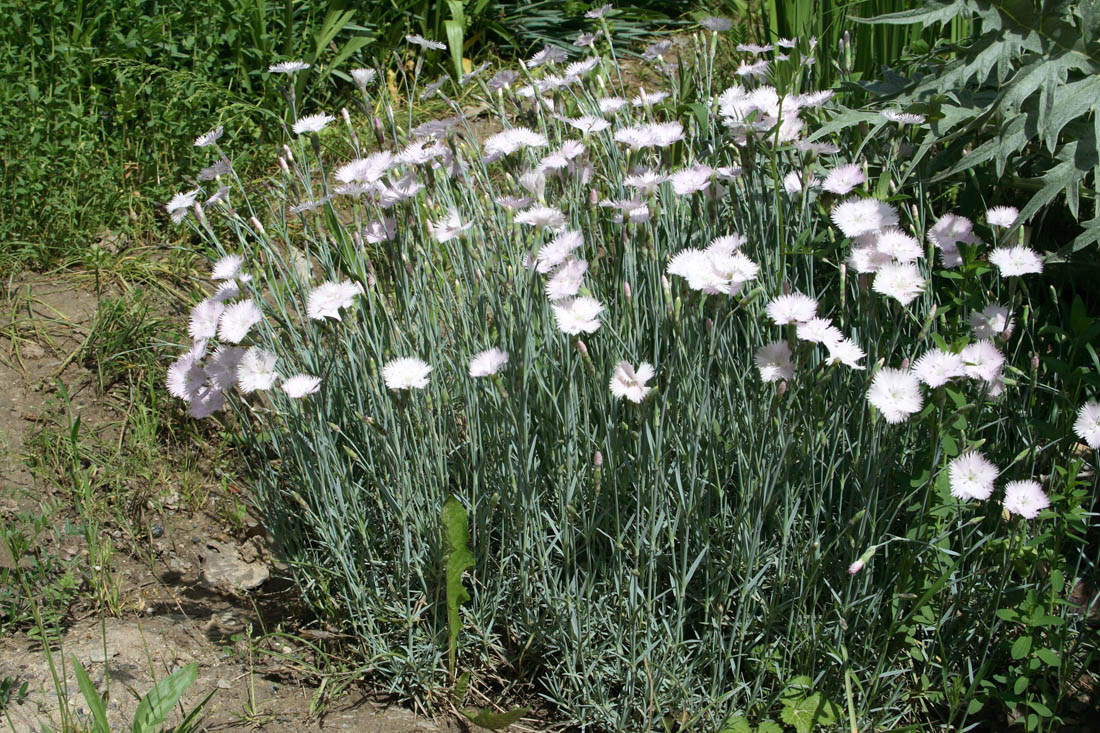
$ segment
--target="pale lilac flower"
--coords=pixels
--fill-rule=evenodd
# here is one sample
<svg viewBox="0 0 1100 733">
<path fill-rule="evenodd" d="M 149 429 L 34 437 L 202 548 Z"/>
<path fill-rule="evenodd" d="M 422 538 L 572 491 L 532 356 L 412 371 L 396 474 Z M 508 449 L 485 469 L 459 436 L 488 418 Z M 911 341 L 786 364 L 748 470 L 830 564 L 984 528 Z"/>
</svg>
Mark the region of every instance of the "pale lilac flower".
<svg viewBox="0 0 1100 733">
<path fill-rule="evenodd" d="M 211 300 L 216 300 L 217 303 L 227 303 L 231 300 L 241 295 L 241 287 L 234 279 L 229 281 L 222 283 L 217 292 L 210 297 Z"/>
<path fill-rule="evenodd" d="M 270 73 L 285 74 L 290 74 L 310 68 L 310 64 L 300 61 L 286 61 L 271 65 L 268 70 Z"/>
<path fill-rule="evenodd" d="M 319 320 L 330 318 L 341 320 L 339 312 L 340 308 L 348 308 L 353 305 L 355 297 L 363 293 L 362 285 L 348 280 L 344 280 L 339 282 L 331 281 L 326 282 L 311 290 L 307 298 L 307 316 L 312 319 Z"/>
<path fill-rule="evenodd" d="M 287 396 L 293 399 L 300 399 L 308 395 L 313 394 L 319 391 L 320 382 L 320 378 L 305 374 L 298 374 L 282 380 L 281 388 Z"/>
<path fill-rule="evenodd" d="M 578 230 L 564 230 L 538 251 L 536 270 L 541 273 L 547 273 L 566 261 L 575 249 L 582 246 L 584 242 L 583 235 Z"/>
<path fill-rule="evenodd" d="M 513 196 L 502 196 L 495 199 L 496 204 L 508 209 L 513 210 L 525 208 L 533 203 L 534 199 L 528 196 L 519 197 Z"/>
<path fill-rule="evenodd" d="M 442 50 L 446 50 L 447 46 L 443 43 L 427 39 L 418 34 L 406 35 L 406 41 L 411 44 L 419 46 L 426 49 Z"/>
<path fill-rule="evenodd" d="M 585 17 L 591 19 L 598 19 L 604 17 L 613 10 L 613 6 L 609 3 L 597 8 L 588 10 L 585 14 Z"/>
<path fill-rule="evenodd" d="M 201 182 L 215 180 L 231 172 L 232 168 L 231 163 L 223 157 L 212 165 L 200 170 L 197 176 L 197 180 Z M 210 201 L 208 200 L 203 206 L 210 206 Z"/>
<path fill-rule="evenodd" d="M 709 188 L 714 171 L 711 167 L 704 164 L 696 164 L 688 168 L 673 173 L 669 178 L 674 191 L 678 195 L 688 195 L 705 190 Z"/>
<path fill-rule="evenodd" d="M 1000 206 L 988 209 L 986 213 L 988 224 L 993 227 L 1008 228 L 1012 226 L 1019 214 L 1018 208 L 1008 206 Z"/>
<path fill-rule="evenodd" d="M 960 354 L 966 376 L 972 379 L 978 379 L 988 382 L 993 382 L 1000 374 L 1005 360 L 1004 356 L 991 341 L 984 339 L 965 347 Z"/>
<path fill-rule="evenodd" d="M 712 239 L 708 246 L 706 251 L 713 255 L 718 255 L 729 256 L 742 247 L 747 241 L 746 237 L 736 233 L 728 235 L 722 235 Z"/>
<path fill-rule="evenodd" d="M 994 483 L 999 474 L 999 469 L 978 451 L 969 451 L 953 459 L 948 466 L 948 470 L 951 496 L 963 500 L 971 499 L 984 500 L 989 498 L 994 489 Z"/>
<path fill-rule="evenodd" d="M 168 390 L 171 395 L 189 402 L 198 394 L 200 388 L 205 384 L 206 374 L 198 358 L 191 353 L 185 353 L 168 367 L 166 385 Z"/>
<path fill-rule="evenodd" d="M 832 323 L 830 319 L 824 318 L 813 318 L 808 321 L 799 323 L 796 328 L 797 339 L 814 343 L 820 343 L 828 346 L 838 344 L 844 339 L 843 334 Z"/>
<path fill-rule="evenodd" d="M 667 178 L 665 175 L 657 171 L 649 169 L 635 170 L 634 175 L 629 175 L 623 179 L 623 183 L 627 186 L 635 189 L 638 194 L 648 196 L 653 194 L 658 190 L 660 186 Z"/>
<path fill-rule="evenodd" d="M 746 61 L 742 61 L 735 73 L 744 78 L 757 78 L 762 79 L 766 78 L 769 61 L 766 59 L 760 59 L 752 64 Z"/>
<path fill-rule="evenodd" d="M 393 391 L 426 388 L 429 382 L 429 377 L 432 367 L 422 360 L 415 358 L 401 358 L 390 361 L 383 366 L 383 378 L 387 387 Z"/>
<path fill-rule="evenodd" d="M 589 134 L 602 131 L 610 127 L 610 123 L 601 117 L 590 115 L 586 115 L 575 119 L 567 118 L 560 118 L 565 122 L 585 134 Z"/>
<path fill-rule="evenodd" d="M 968 218 L 954 214 L 946 214 L 937 220 L 935 224 L 928 230 L 928 238 L 937 248 L 944 249 L 955 248 L 958 242 L 969 244 L 976 244 L 980 242 L 973 233 L 973 223 Z"/>
<path fill-rule="evenodd" d="M 377 74 L 375 70 L 371 68 L 357 68 L 351 70 L 350 74 L 356 84 L 360 89 L 364 89 L 376 78 Z"/>
<path fill-rule="evenodd" d="M 594 33 L 581 33 L 573 43 L 574 46 L 581 47 L 591 47 L 597 39 L 603 34 L 603 30 L 599 30 Z"/>
<path fill-rule="evenodd" d="M 596 299 L 588 296 L 580 296 L 561 304 L 554 304 L 552 307 L 559 330 L 566 334 L 575 335 L 582 333 L 592 333 L 599 329 L 600 325 L 599 316 L 605 307 Z"/>
<path fill-rule="evenodd" d="M 612 115 L 624 109 L 630 102 L 620 97 L 603 97 L 597 101 L 599 110 L 602 115 Z"/>
<path fill-rule="evenodd" d="M 390 170 L 398 161 L 392 153 L 385 151 L 371 154 L 365 158 L 353 160 L 337 169 L 335 179 L 343 183 L 359 182 L 371 184 L 378 182 L 386 172 Z"/>
<path fill-rule="evenodd" d="M 203 204 L 204 208 L 208 208 L 221 201 L 227 200 L 229 191 L 230 191 L 229 187 L 223 185 L 211 196 Z"/>
<path fill-rule="evenodd" d="M 729 18 L 714 16 L 706 16 L 699 21 L 700 26 L 708 30 L 715 32 L 723 32 L 732 29 L 732 22 Z"/>
<path fill-rule="evenodd" d="M 830 364 L 842 363 L 851 368 L 857 370 L 863 370 L 865 367 L 858 362 L 865 357 L 865 352 L 850 338 L 843 338 L 839 341 L 826 343 L 829 353 L 827 361 Z"/>
<path fill-rule="evenodd" d="M 766 313 L 771 320 L 778 325 L 795 324 L 807 322 L 815 318 L 818 303 L 815 299 L 797 292 L 775 297 L 766 307 Z"/>
<path fill-rule="evenodd" d="M 216 280 L 228 280 L 236 277 L 244 260 L 243 256 L 239 255 L 228 255 L 217 260 L 212 269 L 211 279 Z"/>
<path fill-rule="evenodd" d="M 802 175 L 797 171 L 790 171 L 783 179 L 783 186 L 786 193 L 794 195 L 793 194 L 801 193 L 803 189 Z"/>
<path fill-rule="evenodd" d="M 527 61 L 528 68 L 535 68 L 544 64 L 548 64 L 559 63 L 567 59 L 567 55 L 564 50 L 556 46 L 546 45 L 529 59 Z"/>
<path fill-rule="evenodd" d="M 394 236 L 396 232 L 396 220 L 390 217 L 384 217 L 380 220 L 372 221 L 366 224 L 362 232 L 362 236 L 365 241 L 373 244 L 391 240 Z"/>
<path fill-rule="evenodd" d="M 490 91 L 496 91 L 507 88 L 519 78 L 520 74 L 518 71 L 505 69 L 498 72 L 487 82 L 487 86 Z"/>
<path fill-rule="evenodd" d="M 881 267 L 875 275 L 871 288 L 876 292 L 898 300 L 901 305 L 906 306 L 914 300 L 923 290 L 925 286 L 925 282 L 918 268 L 910 263 L 890 263 Z"/>
<path fill-rule="evenodd" d="M 436 158 L 447 155 L 449 151 L 445 145 L 430 138 L 423 138 L 410 143 L 397 157 L 397 162 L 407 164 L 420 165 L 430 162 Z"/>
<path fill-rule="evenodd" d="M 480 352 L 472 358 L 469 364 L 469 375 L 474 378 L 486 377 L 496 374 L 509 360 L 509 353 L 496 347 L 492 347 Z"/>
<path fill-rule="evenodd" d="M 649 363 L 643 362 L 635 370 L 627 361 L 620 361 L 615 367 L 609 384 L 610 390 L 616 398 L 625 398 L 636 403 L 641 403 L 651 391 L 653 387 L 646 387 L 647 382 L 655 376 L 655 370 Z"/>
<path fill-rule="evenodd" d="M 918 240 L 897 228 L 888 228 L 877 232 L 875 242 L 876 249 L 881 253 L 899 262 L 911 262 L 922 257 L 924 252 Z"/>
<path fill-rule="evenodd" d="M 443 243 L 450 241 L 460 236 L 465 232 L 472 228 L 474 222 L 469 222 L 463 223 L 457 210 L 458 209 L 450 208 L 446 217 L 436 222 L 428 221 L 426 223 L 430 233 L 438 242 Z"/>
<path fill-rule="evenodd" d="M 874 245 L 853 247 L 847 260 L 850 267 L 860 274 L 869 274 L 876 273 L 885 266 L 895 261 L 891 256 L 882 252 Z"/>
<path fill-rule="evenodd" d="M 487 155 L 494 156 L 501 156 L 508 155 L 526 147 L 545 147 L 548 143 L 547 139 L 542 135 L 524 127 L 516 127 L 496 134 L 485 140 L 484 149 Z"/>
<path fill-rule="evenodd" d="M 880 111 L 881 116 L 890 121 L 905 125 L 918 124 L 923 124 L 925 121 L 925 116 L 917 114 L 900 112 L 889 109 L 885 109 Z"/>
<path fill-rule="evenodd" d="M 297 135 L 301 135 L 305 133 L 316 133 L 321 131 L 330 123 L 336 119 L 334 117 L 325 113 L 320 113 L 299 118 L 292 127 L 292 131 Z"/>
<path fill-rule="evenodd" d="M 224 304 L 213 299 L 206 299 L 196 304 L 191 310 L 188 329 L 189 334 L 195 341 L 215 338 L 218 324 L 224 310 Z"/>
<path fill-rule="evenodd" d="M 258 307 L 252 299 L 226 306 L 219 320 L 218 336 L 221 340 L 236 344 L 243 340 L 251 328 L 262 320 L 262 315 Z"/>
<path fill-rule="evenodd" d="M 1091 449 L 1100 449 L 1100 405 L 1095 401 L 1089 400 L 1079 410 L 1073 428 L 1076 435 L 1086 442 Z"/>
<path fill-rule="evenodd" d="M 1008 482 L 1005 487 L 1005 496 L 1003 502 L 1004 508 L 1009 512 L 1030 520 L 1036 518 L 1043 509 L 1050 506 L 1049 499 L 1037 481 L 1030 480 Z"/>
<path fill-rule="evenodd" d="M 644 88 L 639 90 L 638 95 L 631 99 L 631 103 L 636 107 L 649 107 L 659 103 L 669 96 L 668 92 L 659 91 L 651 93 L 647 93 Z"/>
<path fill-rule="evenodd" d="M 570 258 L 559 268 L 553 274 L 548 280 L 545 287 L 548 300 L 553 301 L 558 301 L 575 296 L 578 292 L 583 281 L 583 277 L 587 270 L 588 264 L 586 260 Z"/>
<path fill-rule="evenodd" d="M 980 339 L 991 339 L 1011 331 L 1013 324 L 1013 320 L 1008 309 L 996 303 L 990 303 L 981 311 L 970 313 L 969 321 L 975 336 Z"/>
<path fill-rule="evenodd" d="M 816 155 L 823 155 L 836 154 L 840 152 L 840 147 L 833 143 L 802 140 L 795 141 L 794 147 L 799 150 L 805 152 L 810 152 Z"/>
<path fill-rule="evenodd" d="M 956 378 L 963 376 L 965 372 L 963 356 L 951 353 L 939 348 L 933 348 L 920 356 L 913 365 L 912 370 L 919 380 L 933 388 L 939 387 Z"/>
<path fill-rule="evenodd" d="M 245 352 L 244 348 L 224 345 L 218 347 L 208 360 L 204 369 L 206 376 L 206 383 L 214 388 L 222 391 L 230 389 L 236 382 L 237 367 Z"/>
<path fill-rule="evenodd" d="M 658 61 L 671 47 L 671 41 L 665 40 L 649 44 L 643 53 L 642 58 L 648 61 Z"/>
<path fill-rule="evenodd" d="M 996 248 L 988 255 L 988 260 L 997 267 L 1003 277 L 1018 276 L 1029 274 L 1037 274 L 1043 272 L 1043 262 L 1041 258 L 1034 250 L 1022 245 L 1017 246 Z"/>
<path fill-rule="evenodd" d="M 197 137 L 194 142 L 194 147 L 208 147 L 214 145 L 222 136 L 224 132 L 224 126 L 219 125 L 217 128 Z"/>
<path fill-rule="evenodd" d="M 771 45 L 760 45 L 752 43 L 739 43 L 736 47 L 738 51 L 749 53 L 755 56 L 772 51 L 774 47 Z"/>
<path fill-rule="evenodd" d="M 597 56 L 591 56 L 585 59 L 571 63 L 566 67 L 565 72 L 566 78 L 578 78 L 591 71 L 596 68 L 600 60 Z"/>
<path fill-rule="evenodd" d="M 196 419 L 202 419 L 210 416 L 214 413 L 224 409 L 225 405 L 224 393 L 211 385 L 203 385 L 197 391 L 190 402 L 190 406 L 188 410 L 188 415 Z"/>
<path fill-rule="evenodd" d="M 853 237 L 898 225 L 898 216 L 896 210 L 887 203 L 871 198 L 857 199 L 853 198 L 836 205 L 831 212 L 831 217 L 835 225 L 848 237 Z"/>
<path fill-rule="evenodd" d="M 636 150 L 652 147 L 667 147 L 685 138 L 681 122 L 664 123 L 646 124 L 618 130 L 614 133 L 614 139 Z"/>
<path fill-rule="evenodd" d="M 544 206 L 534 206 L 521 212 L 514 217 L 516 222 L 544 229 L 560 230 L 565 227 L 567 222 L 563 213 L 555 208 Z"/>
<path fill-rule="evenodd" d="M 187 192 L 176 193 L 173 197 L 166 205 L 166 211 L 170 216 L 173 223 L 180 223 L 186 216 L 196 201 L 199 193 L 199 189 L 195 189 Z"/>
<path fill-rule="evenodd" d="M 237 366 L 236 375 L 238 389 L 243 393 L 248 393 L 258 390 L 267 390 L 273 387 L 278 376 L 275 371 L 276 355 L 257 346 L 252 346 L 242 355 Z"/>
<path fill-rule="evenodd" d="M 786 341 L 773 341 L 759 348 L 754 355 L 754 361 L 759 371 L 761 379 L 764 383 L 792 379 L 794 375 L 794 368 L 791 358 L 791 350 Z"/>
<path fill-rule="evenodd" d="M 887 367 L 879 370 L 874 376 L 867 396 L 869 402 L 881 412 L 888 423 L 895 424 L 902 422 L 910 415 L 919 412 L 923 405 L 923 397 L 920 391 L 920 383 L 917 377 L 908 371 Z"/>
<path fill-rule="evenodd" d="M 866 181 L 866 177 L 861 167 L 857 164 L 847 164 L 836 168 L 829 172 L 822 184 L 823 190 L 840 195 L 849 193 L 852 189 Z"/>
</svg>

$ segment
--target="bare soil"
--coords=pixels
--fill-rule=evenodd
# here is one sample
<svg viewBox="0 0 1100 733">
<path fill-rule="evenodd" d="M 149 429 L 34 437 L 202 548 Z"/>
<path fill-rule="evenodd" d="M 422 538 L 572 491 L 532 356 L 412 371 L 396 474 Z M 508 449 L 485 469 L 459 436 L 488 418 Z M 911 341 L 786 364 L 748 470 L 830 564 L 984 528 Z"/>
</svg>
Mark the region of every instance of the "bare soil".
<svg viewBox="0 0 1100 733">
<path fill-rule="evenodd" d="M 330 729 L 385 733 L 451 732 L 471 729 L 452 720 L 431 721 L 372 699 L 356 688 L 333 699 L 319 693 L 320 676 L 308 673 L 303 645 L 283 636 L 247 643 L 283 621 L 294 594 L 270 554 L 261 528 L 247 517 L 234 528 L 212 511 L 183 506 L 169 476 L 138 495 L 149 497 L 148 506 L 136 508 L 149 533 L 138 539 L 105 522 L 116 549 L 112 558 L 117 595 L 113 614 L 102 613 L 85 588 L 70 608 L 51 650 L 60 685 L 55 685 L 44 645 L 25 631 L 0 639 L 0 677 L 28 683 L 28 696 L 20 702 L 13 697 L 0 715 L 0 728 L 22 731 L 60 730 L 60 698 L 65 698 L 78 725 L 90 724 L 88 708 L 76 686 L 72 660 L 79 660 L 101 693 L 109 689 L 108 716 L 113 729 L 129 729 L 139 698 L 170 673 L 191 661 L 198 664 L 198 678 L 181 700 L 187 711 L 213 691 L 200 726 L 202 730 L 304 731 Z M 62 509 L 49 520 L 57 529 L 80 520 L 62 481 L 44 481 L 27 469 L 27 436 L 61 410 L 58 382 L 68 391 L 72 411 L 80 417 L 82 428 L 110 441 L 119 437 L 119 408 L 97 393 L 95 376 L 73 358 L 94 320 L 98 301 L 91 289 L 40 275 L 8 282 L 4 313 L 0 313 L 0 521 L 6 525 L 23 512 L 36 512 L 53 500 Z M 81 532 L 57 530 L 37 550 L 77 563 L 88 562 L 88 549 Z M 0 549 L 0 567 L 13 567 L 10 553 Z M 182 716 L 174 714 L 167 723 L 177 725 Z"/>
</svg>

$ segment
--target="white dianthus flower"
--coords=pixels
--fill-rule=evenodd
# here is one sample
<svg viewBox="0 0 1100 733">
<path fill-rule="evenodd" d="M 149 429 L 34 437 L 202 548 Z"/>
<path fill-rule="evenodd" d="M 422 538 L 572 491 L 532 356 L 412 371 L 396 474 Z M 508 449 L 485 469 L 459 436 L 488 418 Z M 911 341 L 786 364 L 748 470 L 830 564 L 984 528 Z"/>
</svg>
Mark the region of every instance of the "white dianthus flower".
<svg viewBox="0 0 1100 733">
<path fill-rule="evenodd" d="M 995 248 L 988 256 L 989 262 L 995 265 L 1002 276 L 1007 277 L 1041 273 L 1043 269 L 1043 262 L 1041 258 L 1034 250 L 1022 245 L 1010 247 Z"/>
<path fill-rule="evenodd" d="M 795 324 L 809 321 L 816 317 L 816 311 L 818 304 L 816 300 L 798 292 L 779 296 L 769 302 L 766 308 L 766 313 L 771 320 L 778 325 Z"/>
<path fill-rule="evenodd" d="M 1042 510 L 1050 505 L 1049 499 L 1038 482 L 1031 480 L 1024 481 L 1013 481 L 1006 484 L 1003 505 L 1007 511 L 1021 516 L 1026 519 L 1035 519 Z"/>
<path fill-rule="evenodd" d="M 894 207 L 882 201 L 870 198 L 862 199 L 850 199 L 835 206 L 831 213 L 832 222 L 848 237 L 853 237 L 898 225 L 898 215 Z"/>
<path fill-rule="evenodd" d="M 276 355 L 257 346 L 253 346 L 245 352 L 238 363 L 236 373 L 238 389 L 243 393 L 248 393 L 258 390 L 267 390 L 273 387 L 278 376 L 275 371 Z"/>
<path fill-rule="evenodd" d="M 754 355 L 754 361 L 759 371 L 762 381 L 769 382 L 792 379 L 794 375 L 794 368 L 791 358 L 791 351 L 789 345 L 784 341 L 773 341 L 759 348 Z"/>
<path fill-rule="evenodd" d="M 262 315 L 258 307 L 253 300 L 249 299 L 226 307 L 219 320 L 218 337 L 224 341 L 235 344 L 243 340 L 252 326 L 260 322 Z"/>
<path fill-rule="evenodd" d="M 915 265 L 908 263 L 889 263 L 881 267 L 875 275 L 871 288 L 876 292 L 896 299 L 905 307 L 911 302 L 924 290 L 925 282 L 919 270 Z"/>
<path fill-rule="evenodd" d="M 300 61 L 286 61 L 271 65 L 268 70 L 270 73 L 285 74 L 290 74 L 310 68 L 310 64 Z"/>
<path fill-rule="evenodd" d="M 319 391 L 320 379 L 310 375 L 302 374 L 298 374 L 283 380 L 281 387 L 285 394 L 292 399 L 299 399 Z"/>
<path fill-rule="evenodd" d="M 363 293 L 362 285 L 348 280 L 338 282 L 332 281 L 326 282 L 311 290 L 307 298 L 307 317 L 316 320 L 323 320 L 327 318 L 342 320 L 338 310 L 342 308 L 349 308 L 354 302 L 355 297 Z"/>
<path fill-rule="evenodd" d="M 502 350 L 496 347 L 492 347 L 479 353 L 472 358 L 469 365 L 469 375 L 474 378 L 478 378 L 488 376 L 495 374 L 508 362 L 509 356 L 508 352 Z"/>
<path fill-rule="evenodd" d="M 933 388 L 939 387 L 956 378 L 963 376 L 965 372 L 963 356 L 951 353 L 939 348 L 933 348 L 920 356 L 913 365 L 912 370 L 919 380 Z"/>
<path fill-rule="evenodd" d="M 570 335 L 577 335 L 581 333 L 592 333 L 599 329 L 600 325 L 599 316 L 605 307 L 596 299 L 588 296 L 580 296 L 561 304 L 554 304 L 552 307 L 559 330 Z"/>
<path fill-rule="evenodd" d="M 1076 435 L 1086 442 L 1091 449 L 1100 449 L 1100 403 L 1089 400 L 1079 410 L 1073 428 Z"/>
<path fill-rule="evenodd" d="M 881 412 L 888 423 L 895 424 L 902 422 L 910 415 L 919 412 L 923 405 L 923 397 L 920 391 L 920 382 L 914 374 L 900 369 L 890 368 L 882 368 L 874 375 L 871 386 L 867 394 L 868 401 Z"/>
<path fill-rule="evenodd" d="M 429 382 L 429 377 L 432 367 L 422 360 L 415 358 L 401 358 L 390 361 L 383 366 L 383 379 L 388 388 L 395 391 L 415 388 L 420 389 L 425 388 Z"/>
<path fill-rule="evenodd" d="M 319 132 L 335 119 L 334 117 L 325 113 L 320 113 L 299 118 L 294 124 L 291 130 L 297 135 Z"/>
<path fill-rule="evenodd" d="M 957 457 L 950 462 L 948 469 L 951 495 L 959 499 L 966 499 L 987 500 L 994 490 L 994 483 L 999 474 L 997 467 L 977 451 L 969 451 Z"/>
<path fill-rule="evenodd" d="M 655 374 L 655 369 L 649 364 L 643 361 L 635 370 L 627 361 L 620 361 L 615 367 L 609 385 L 611 392 L 615 397 L 624 398 L 636 403 L 641 403 L 650 392 L 652 388 L 645 385 Z"/>
</svg>

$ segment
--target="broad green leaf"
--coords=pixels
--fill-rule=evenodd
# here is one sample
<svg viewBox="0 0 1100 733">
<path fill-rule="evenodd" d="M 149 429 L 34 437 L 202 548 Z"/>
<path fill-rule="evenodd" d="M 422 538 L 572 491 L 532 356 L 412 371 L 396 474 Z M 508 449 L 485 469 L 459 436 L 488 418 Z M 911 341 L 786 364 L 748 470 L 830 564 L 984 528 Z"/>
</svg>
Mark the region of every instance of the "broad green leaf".
<svg viewBox="0 0 1100 733">
<path fill-rule="evenodd" d="M 517 708 L 505 713 L 497 714 L 484 710 L 480 710 L 472 715 L 468 712 L 465 714 L 474 724 L 489 730 L 500 730 L 514 723 L 522 717 L 527 712 L 527 708 Z"/>
<path fill-rule="evenodd" d="M 938 23 L 947 23 L 963 11 L 967 5 L 963 2 L 958 1 L 950 3 L 927 3 L 923 7 L 892 13 L 880 15 L 870 18 L 861 18 L 850 14 L 847 19 L 860 23 L 878 25 L 882 24 L 891 25 L 905 25 L 920 24 L 924 27 Z"/>
<path fill-rule="evenodd" d="M 448 651 L 450 670 L 453 677 L 455 671 L 456 663 L 457 640 L 461 625 L 459 606 L 471 599 L 462 582 L 463 573 L 476 563 L 468 545 L 469 539 L 468 520 L 466 510 L 459 500 L 452 495 L 447 498 L 443 505 L 441 514 L 443 530 L 443 564 L 445 571 L 445 584 L 449 634 L 448 643 Z"/>
<path fill-rule="evenodd" d="M 1032 643 L 1032 639 L 1029 635 L 1020 637 L 1012 644 L 1010 652 L 1012 658 L 1016 660 L 1024 658 L 1030 651 Z"/>
<path fill-rule="evenodd" d="M 107 720 L 104 702 L 88 676 L 83 666 L 74 656 L 73 659 L 74 670 L 79 687 L 92 715 L 95 733 L 111 733 Z"/>
<path fill-rule="evenodd" d="M 1061 658 L 1059 654 L 1048 648 L 1042 648 L 1036 651 L 1036 655 L 1041 661 L 1049 666 L 1057 668 L 1061 663 Z"/>
<path fill-rule="evenodd" d="M 814 693 L 805 697 L 794 700 L 785 700 L 780 716 L 784 722 L 794 727 L 798 733 L 811 733 L 816 725 L 829 726 L 836 722 L 839 716 L 839 711 L 836 705 L 826 699 L 819 693 Z"/>
<path fill-rule="evenodd" d="M 161 681 L 140 701 L 133 720 L 133 733 L 153 733 L 164 721 L 181 696 L 197 678 L 198 666 L 196 662 L 192 662 Z"/>
<path fill-rule="evenodd" d="M 725 721 L 718 733 L 752 733 L 752 728 L 748 720 L 742 716 L 732 716 Z"/>
<path fill-rule="evenodd" d="M 760 722 L 756 729 L 756 733 L 784 733 L 781 725 L 771 720 L 765 720 Z"/>
</svg>

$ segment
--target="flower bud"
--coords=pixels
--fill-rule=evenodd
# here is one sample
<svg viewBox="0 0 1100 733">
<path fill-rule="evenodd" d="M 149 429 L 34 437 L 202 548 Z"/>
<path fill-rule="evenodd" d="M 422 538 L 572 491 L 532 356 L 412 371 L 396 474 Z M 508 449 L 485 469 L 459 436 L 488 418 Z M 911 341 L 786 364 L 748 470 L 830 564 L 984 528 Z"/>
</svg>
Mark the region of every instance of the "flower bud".
<svg viewBox="0 0 1100 733">
<path fill-rule="evenodd" d="M 631 287 L 628 281 L 624 281 L 623 286 L 624 293 L 624 297 L 629 301 L 632 297 L 632 292 Z"/>
<path fill-rule="evenodd" d="M 286 144 L 284 144 L 283 147 L 284 152 L 284 156 L 288 162 L 294 162 L 293 154 L 291 148 Z"/>
<path fill-rule="evenodd" d="M 266 232 L 261 222 L 254 216 L 250 217 L 250 221 L 257 234 L 261 236 L 266 236 Z"/>
<path fill-rule="evenodd" d="M 604 459 L 601 452 L 598 450 L 594 453 L 593 462 L 593 466 L 598 469 L 602 467 Z"/>
</svg>

